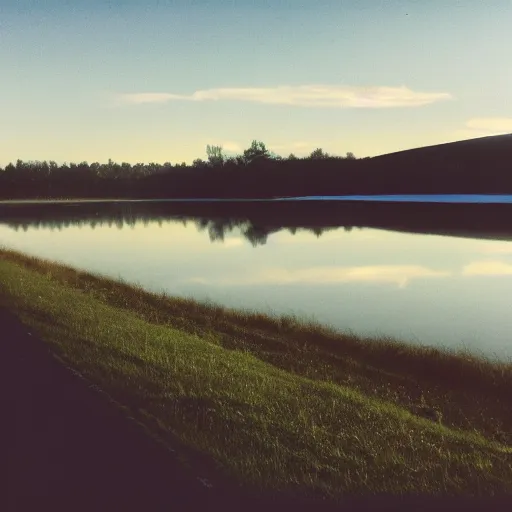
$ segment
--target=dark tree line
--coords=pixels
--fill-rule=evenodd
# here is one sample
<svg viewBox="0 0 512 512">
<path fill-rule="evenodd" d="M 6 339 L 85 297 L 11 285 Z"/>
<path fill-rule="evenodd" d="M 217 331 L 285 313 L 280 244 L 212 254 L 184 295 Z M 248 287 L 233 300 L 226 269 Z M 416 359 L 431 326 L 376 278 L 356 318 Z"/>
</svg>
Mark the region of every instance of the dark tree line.
<svg viewBox="0 0 512 512">
<path fill-rule="evenodd" d="M 292 154 L 285 158 L 272 154 L 262 142 L 255 141 L 240 155 L 226 158 L 221 146 L 207 146 L 207 160 L 197 159 L 191 164 L 117 163 L 110 160 L 105 164 L 84 162 L 58 165 L 54 162 L 18 161 L 0 170 L 0 199 L 105 198 L 263 198 L 287 196 L 371 194 L 512 193 L 512 135 L 472 140 L 423 148 L 370 158 L 356 159 L 351 152 L 344 157 L 331 156 L 318 147 L 308 157 L 298 158 Z"/>
<path fill-rule="evenodd" d="M 96 162 L 66 163 L 59 165 L 53 161 L 18 161 L 0 169 L 0 199 L 41 198 L 145 198 L 214 197 L 270 197 L 278 194 L 293 195 L 293 190 L 302 188 L 292 186 L 298 183 L 303 175 L 314 176 L 318 166 L 348 164 L 357 160 L 351 152 L 345 157 L 332 157 L 319 148 L 305 158 L 298 158 L 291 154 L 289 158 L 283 158 L 270 152 L 262 142 L 255 141 L 241 154 L 230 158 L 225 155 L 221 146 L 206 146 L 207 159 L 195 159 L 192 165 L 164 163 L 118 163 L 111 160 L 103 164 Z"/>
</svg>

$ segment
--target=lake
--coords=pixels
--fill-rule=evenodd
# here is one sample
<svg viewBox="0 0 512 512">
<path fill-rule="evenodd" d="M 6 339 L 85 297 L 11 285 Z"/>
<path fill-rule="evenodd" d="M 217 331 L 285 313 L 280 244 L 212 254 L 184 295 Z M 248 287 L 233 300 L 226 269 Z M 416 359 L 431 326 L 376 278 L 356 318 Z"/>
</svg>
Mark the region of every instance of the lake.
<svg viewBox="0 0 512 512">
<path fill-rule="evenodd" d="M 362 335 L 393 337 L 414 343 L 468 349 L 502 359 L 512 359 L 512 316 L 511 311 L 512 277 L 512 206 L 509 201 L 493 201 L 501 204 L 428 204 L 392 205 L 337 202 L 304 202 L 300 207 L 287 201 L 243 206 L 239 204 L 220 205 L 125 202 L 90 203 L 0 205 L 0 245 L 143 285 L 146 289 L 213 301 L 228 306 L 282 314 L 295 314 Z"/>
</svg>

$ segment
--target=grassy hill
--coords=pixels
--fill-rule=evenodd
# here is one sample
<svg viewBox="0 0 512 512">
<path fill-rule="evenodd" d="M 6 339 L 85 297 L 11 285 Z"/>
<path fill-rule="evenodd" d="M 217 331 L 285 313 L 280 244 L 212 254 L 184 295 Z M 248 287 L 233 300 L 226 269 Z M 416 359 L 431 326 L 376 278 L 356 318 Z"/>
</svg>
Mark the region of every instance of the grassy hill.
<svg viewBox="0 0 512 512">
<path fill-rule="evenodd" d="M 190 464 L 197 464 L 213 483 L 221 477 L 264 494 L 317 497 L 335 501 L 350 495 L 501 495 L 512 491 L 511 413 L 510 404 L 511 364 L 494 362 L 464 354 L 406 345 L 390 340 L 367 340 L 288 318 L 273 318 L 145 292 L 139 288 L 5 250 L 0 252 L 0 305 L 14 312 L 60 359 L 114 399 L 163 443 L 178 446 Z"/>
</svg>

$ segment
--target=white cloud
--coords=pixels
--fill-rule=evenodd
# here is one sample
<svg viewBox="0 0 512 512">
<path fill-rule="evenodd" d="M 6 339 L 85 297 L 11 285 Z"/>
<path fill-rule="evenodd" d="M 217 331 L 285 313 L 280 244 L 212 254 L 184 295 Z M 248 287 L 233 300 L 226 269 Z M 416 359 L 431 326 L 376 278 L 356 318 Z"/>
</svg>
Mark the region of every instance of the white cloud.
<svg viewBox="0 0 512 512">
<path fill-rule="evenodd" d="M 118 96 L 118 100 L 124 103 L 134 104 L 155 103 L 164 103 L 173 99 L 178 100 L 183 98 L 178 95 L 176 95 L 165 93 L 135 93 L 131 94 L 122 94 Z"/>
<path fill-rule="evenodd" d="M 229 141 L 228 141 L 218 144 L 221 145 L 224 150 L 228 152 L 235 152 L 237 153 L 242 151 L 242 149 L 240 145 L 235 142 Z"/>
<path fill-rule="evenodd" d="M 481 252 L 487 254 L 512 254 L 512 243 L 508 242 L 500 243 L 498 242 L 497 244 L 493 244 L 485 245 L 481 248 Z"/>
<path fill-rule="evenodd" d="M 503 133 L 508 133 L 512 132 L 512 118 L 474 118 L 476 119 L 471 119 L 466 123 L 466 127 L 472 130 L 476 130 L 490 133 L 494 134 Z"/>
<path fill-rule="evenodd" d="M 463 267 L 462 274 L 466 276 L 485 276 L 512 275 L 512 264 L 508 264 L 504 262 L 498 261 L 480 261 L 471 263 Z"/>
<path fill-rule="evenodd" d="M 453 133 L 453 140 L 457 140 L 470 139 L 482 137 L 512 133 L 512 118 L 474 118 L 467 121 L 463 129 L 457 130 Z"/>
<path fill-rule="evenodd" d="M 453 98 L 450 94 L 445 92 L 425 92 L 413 91 L 407 87 L 359 86 L 303 85 L 305 86 L 281 86 L 265 88 L 221 88 L 196 91 L 189 95 L 182 95 L 170 93 L 144 93 L 122 94 L 117 97 L 122 103 L 133 104 L 156 103 L 164 103 L 177 100 L 188 101 L 201 101 L 234 100 L 279 105 L 290 105 L 308 107 L 353 108 L 417 107 Z"/>
<path fill-rule="evenodd" d="M 410 280 L 419 278 L 446 277 L 450 276 L 450 272 L 432 270 L 425 267 L 412 265 L 383 265 L 381 266 L 339 267 L 316 267 L 293 270 L 282 268 L 269 268 L 251 276 L 243 277 L 229 277 L 211 280 L 198 277 L 191 279 L 192 282 L 204 284 L 233 285 L 274 284 L 327 284 L 339 282 L 378 282 L 395 284 L 404 288 Z"/>
</svg>

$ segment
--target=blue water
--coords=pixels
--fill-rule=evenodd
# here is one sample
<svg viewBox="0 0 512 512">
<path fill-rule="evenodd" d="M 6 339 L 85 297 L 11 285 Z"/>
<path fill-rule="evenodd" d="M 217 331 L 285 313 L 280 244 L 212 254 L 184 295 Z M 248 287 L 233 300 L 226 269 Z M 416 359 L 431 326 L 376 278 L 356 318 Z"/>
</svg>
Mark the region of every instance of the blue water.
<svg viewBox="0 0 512 512">
<path fill-rule="evenodd" d="M 0 203 L 11 204 L 50 203 L 63 203 L 67 204 L 92 203 L 135 203 L 142 202 L 146 203 L 153 202 L 195 202 L 199 203 L 212 202 L 268 202 L 273 201 L 277 202 L 288 201 L 362 201 L 385 202 L 406 202 L 413 203 L 418 202 L 427 203 L 496 204 L 512 204 L 512 195 L 472 194 L 444 194 L 440 195 L 358 195 L 336 196 L 315 196 L 267 198 L 185 198 L 161 199 L 79 199 L 75 200 L 71 199 L 63 200 L 12 200 L 0 201 Z"/>
<path fill-rule="evenodd" d="M 288 198 L 282 198 L 279 200 L 304 201 L 316 201 L 320 200 L 327 201 L 366 201 L 389 202 L 415 202 L 438 203 L 474 203 L 497 204 L 512 203 L 512 195 L 479 195 L 473 194 L 469 195 L 457 194 L 451 194 L 449 195 L 378 195 L 366 196 L 362 195 L 358 196 L 311 196 Z"/>
<path fill-rule="evenodd" d="M 512 204 L 512 195 L 468 194 L 447 194 L 445 195 L 359 195 L 337 196 L 314 196 L 292 197 L 281 197 L 272 199 L 264 198 L 198 198 L 170 199 L 162 200 L 168 202 L 264 202 L 273 201 L 277 202 L 286 201 L 363 201 L 386 202 L 413 202 L 436 203 L 459 203 L 472 204 L 476 203 L 493 204 Z M 148 200 L 126 200 L 132 202 L 148 202 Z M 161 202 L 161 199 L 152 199 L 151 202 Z"/>
</svg>

